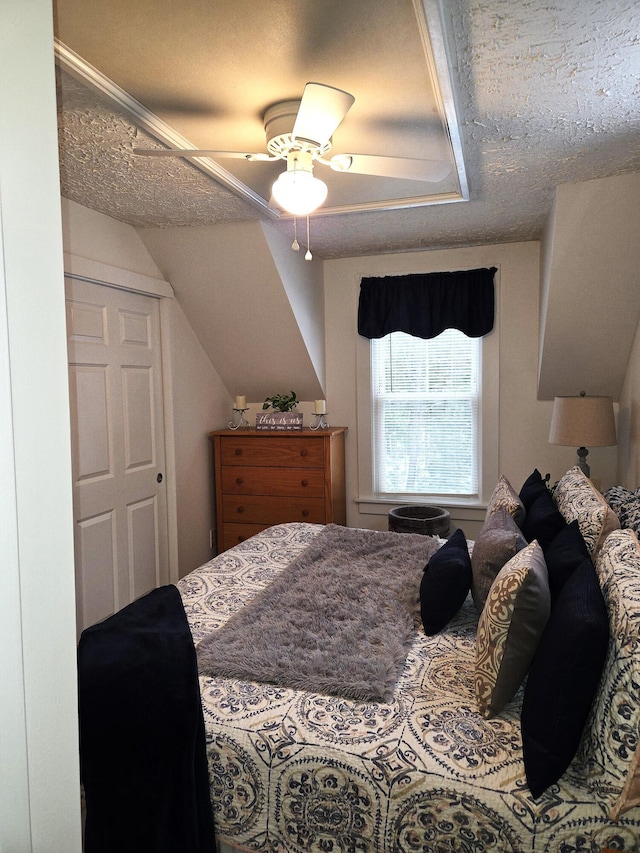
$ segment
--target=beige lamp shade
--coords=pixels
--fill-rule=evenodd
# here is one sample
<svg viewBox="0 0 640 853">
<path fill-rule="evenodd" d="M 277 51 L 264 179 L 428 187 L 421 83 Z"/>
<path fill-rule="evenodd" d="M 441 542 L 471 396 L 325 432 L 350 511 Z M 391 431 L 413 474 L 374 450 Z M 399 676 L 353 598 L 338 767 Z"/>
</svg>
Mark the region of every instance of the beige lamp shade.
<svg viewBox="0 0 640 853">
<path fill-rule="evenodd" d="M 590 396 L 583 395 L 574 397 L 556 397 L 554 401 L 549 438 L 549 443 L 566 446 L 576 446 L 578 450 L 579 464 L 586 475 L 590 477 L 590 470 L 586 464 L 587 446 L 596 447 L 617 445 L 617 441 L 612 397 L 602 396 Z"/>
</svg>

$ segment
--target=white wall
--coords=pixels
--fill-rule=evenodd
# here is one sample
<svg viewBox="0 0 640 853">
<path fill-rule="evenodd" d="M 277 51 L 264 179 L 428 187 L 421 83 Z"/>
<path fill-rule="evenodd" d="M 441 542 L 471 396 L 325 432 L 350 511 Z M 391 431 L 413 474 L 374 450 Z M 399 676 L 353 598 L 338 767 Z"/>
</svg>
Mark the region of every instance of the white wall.
<svg viewBox="0 0 640 853">
<path fill-rule="evenodd" d="M 4 0 L 0 7 L 0 98 L 4 131 L 0 135 L 0 446 L 0 555 L 0 681 L 3 685 L 0 706 L 0 849 L 9 853 L 79 853 L 81 848 L 76 673 L 76 655 L 70 439 L 53 47 L 51 0 Z"/>
<path fill-rule="evenodd" d="M 208 432 L 226 427 L 231 415 L 231 406 L 228 393 L 176 300 L 172 305 L 173 358 L 173 394 L 175 441 L 179 560 L 179 576 L 183 576 L 212 557 L 216 552 L 209 547 L 209 531 L 215 530 L 213 504 L 213 466 L 211 442 L 208 437 Z"/>
<path fill-rule="evenodd" d="M 358 340 L 356 325 L 360 278 L 366 276 L 494 266 L 499 268 L 497 323 L 500 331 L 499 380 L 499 403 L 492 422 L 498 437 L 498 467 L 517 487 L 536 466 L 555 481 L 576 462 L 575 449 L 552 446 L 547 442 L 552 402 L 537 400 L 540 299 L 540 244 L 532 242 L 347 259 L 324 262 L 324 292 L 326 364 L 326 392 L 330 423 L 347 426 L 347 467 L 348 523 L 353 526 L 384 527 L 387 516 L 363 514 L 354 500 L 358 497 L 358 473 L 356 347 Z M 230 416 L 231 394 L 247 392 L 245 386 L 226 390 L 177 300 L 172 309 L 173 357 L 172 361 L 175 428 L 177 505 L 180 576 L 210 557 L 209 532 L 212 527 L 212 493 L 210 448 L 206 433 L 226 425 Z M 161 275 L 135 229 L 80 207 L 66 240 L 74 252 L 149 274 Z M 599 477 L 603 489 L 616 481 L 616 448 L 593 448 L 589 458 L 595 478 Z M 459 513 L 459 524 L 482 513 Z M 213 302 L 206 309 L 215 311 L 215 298 L 206 294 L 201 297 Z M 465 527 L 471 536 L 476 526 L 470 521 Z M 260 402 L 251 404 L 250 418 L 260 406 Z M 306 423 L 312 404 L 304 404 Z M 312 314 L 319 308 L 314 292 Z"/>
<path fill-rule="evenodd" d="M 166 281 L 134 228 L 63 198 L 63 226 L 66 270 L 92 273 L 101 281 L 113 282 L 122 286 L 143 287 L 167 296 L 164 301 L 168 306 L 162 317 L 168 321 L 169 348 L 171 353 L 169 398 L 171 423 L 167 424 L 169 442 L 172 436 L 175 464 L 175 502 L 177 521 L 177 575 L 182 576 L 213 556 L 209 544 L 213 522 L 211 457 L 207 433 L 225 425 L 230 413 L 230 398 L 217 372 L 211 364 Z"/>
<path fill-rule="evenodd" d="M 618 466 L 616 483 L 624 486 L 629 489 L 635 489 L 640 487 L 640 324 L 637 329 L 631 354 L 628 363 L 624 385 L 620 400 L 618 420 Z"/>
<path fill-rule="evenodd" d="M 497 317 L 500 333 L 499 382 L 499 411 L 495 411 L 494 424 L 499 440 L 499 470 L 518 488 L 535 467 L 556 481 L 576 460 L 575 449 L 549 445 L 548 439 L 552 402 L 537 400 L 539 316 L 539 243 L 530 242 L 338 260 L 325 262 L 325 299 L 327 346 L 327 398 L 332 424 L 347 426 L 347 491 L 348 525 L 381 528 L 387 518 L 362 514 L 354 500 L 358 497 L 356 377 L 357 309 L 361 277 L 497 266 L 501 272 Z M 594 475 L 599 474 L 604 487 L 615 480 L 615 447 L 591 450 L 590 459 Z M 476 524 L 470 523 L 463 526 L 468 536 L 475 535 Z"/>
<path fill-rule="evenodd" d="M 62 201 L 63 221 L 63 242 L 65 252 L 76 258 L 81 258 L 113 266 L 119 269 L 161 280 L 163 277 L 158 267 L 134 229 L 128 225 L 63 197 Z"/>
</svg>

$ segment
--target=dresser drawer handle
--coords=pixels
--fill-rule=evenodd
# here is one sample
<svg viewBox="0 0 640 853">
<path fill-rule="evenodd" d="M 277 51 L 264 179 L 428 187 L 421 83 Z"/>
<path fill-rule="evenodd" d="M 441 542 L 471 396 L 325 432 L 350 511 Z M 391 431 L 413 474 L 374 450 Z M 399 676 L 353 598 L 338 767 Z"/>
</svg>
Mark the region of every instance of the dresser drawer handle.
<svg viewBox="0 0 640 853">
<path fill-rule="evenodd" d="M 302 517 L 305 518 L 309 516 L 309 510 L 305 509 L 303 509 L 301 515 L 302 513 Z"/>
<path fill-rule="evenodd" d="M 236 482 L 237 485 L 241 485 L 243 482 L 243 478 L 241 477 L 237 477 L 235 482 Z"/>
<path fill-rule="evenodd" d="M 244 511 L 244 507 L 242 506 L 238 506 L 237 509 L 237 513 L 242 514 Z"/>
<path fill-rule="evenodd" d="M 304 487 L 308 486 L 308 481 L 307 479 L 303 479 L 301 482 L 301 485 Z"/>
<path fill-rule="evenodd" d="M 236 448 L 235 451 L 235 455 L 238 456 L 242 455 L 242 449 L 240 448 Z"/>
<path fill-rule="evenodd" d="M 308 453 L 307 449 L 302 449 L 300 453 L 300 454 L 302 457 L 306 457 L 308 454 Z"/>
</svg>

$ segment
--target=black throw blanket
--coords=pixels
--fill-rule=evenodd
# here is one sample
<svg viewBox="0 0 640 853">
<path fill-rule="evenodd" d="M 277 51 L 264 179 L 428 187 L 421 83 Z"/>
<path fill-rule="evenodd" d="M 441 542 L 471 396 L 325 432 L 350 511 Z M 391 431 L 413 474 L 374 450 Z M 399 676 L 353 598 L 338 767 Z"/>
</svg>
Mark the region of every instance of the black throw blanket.
<svg viewBox="0 0 640 853">
<path fill-rule="evenodd" d="M 78 652 L 81 771 L 86 803 L 85 853 L 216 853 L 206 756 L 204 725 L 200 698 L 195 650 L 179 592 L 175 586 L 163 586 L 142 597 L 108 619 L 83 631 Z"/>
</svg>

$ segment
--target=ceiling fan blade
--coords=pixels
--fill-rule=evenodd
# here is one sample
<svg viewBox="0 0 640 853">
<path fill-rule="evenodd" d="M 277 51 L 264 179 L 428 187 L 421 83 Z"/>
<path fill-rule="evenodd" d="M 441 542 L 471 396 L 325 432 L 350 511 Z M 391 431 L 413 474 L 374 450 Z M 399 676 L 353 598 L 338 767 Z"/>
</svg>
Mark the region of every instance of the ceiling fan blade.
<svg viewBox="0 0 640 853">
<path fill-rule="evenodd" d="M 355 100 L 354 96 L 346 92 L 333 87 L 318 83 L 308 82 L 305 87 L 292 132 L 292 137 L 297 140 L 310 142 L 321 147 L 329 140 L 348 112 Z"/>
<path fill-rule="evenodd" d="M 280 157 L 275 157 L 265 153 L 256 153 L 225 151 L 210 149 L 142 149 L 134 148 L 133 153 L 140 156 L 161 157 L 213 157 L 243 159 L 249 161 L 271 161 L 281 159 Z"/>
<path fill-rule="evenodd" d="M 429 159 L 425 160 L 374 155 L 350 154 L 340 154 L 332 157 L 328 160 L 320 161 L 328 164 L 334 171 L 429 182 L 438 182 L 444 179 L 451 171 L 451 165 L 446 161 Z"/>
</svg>

